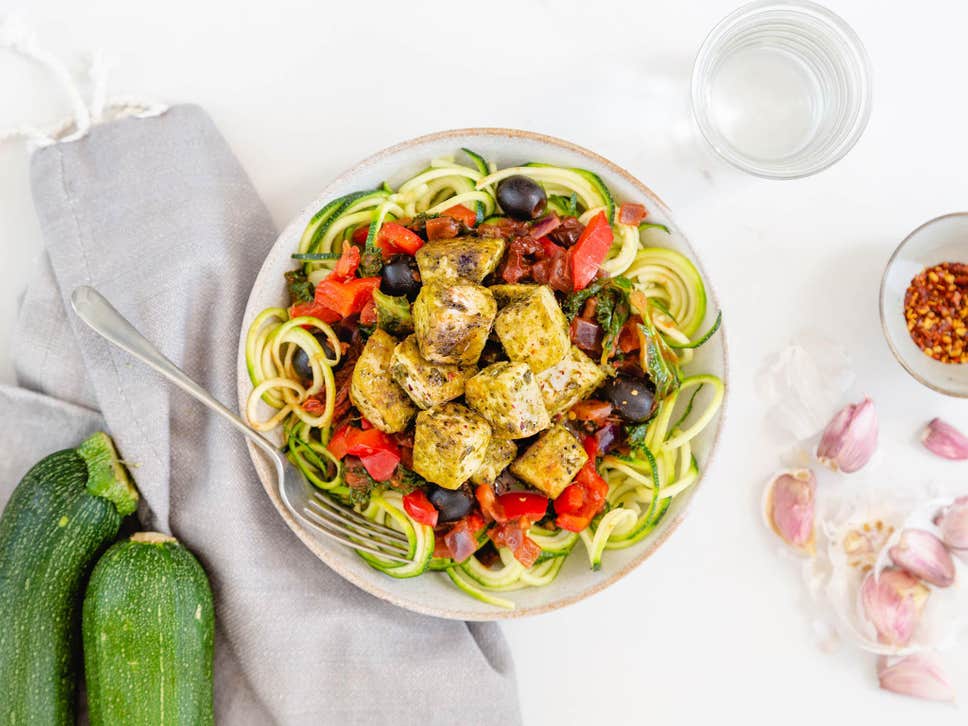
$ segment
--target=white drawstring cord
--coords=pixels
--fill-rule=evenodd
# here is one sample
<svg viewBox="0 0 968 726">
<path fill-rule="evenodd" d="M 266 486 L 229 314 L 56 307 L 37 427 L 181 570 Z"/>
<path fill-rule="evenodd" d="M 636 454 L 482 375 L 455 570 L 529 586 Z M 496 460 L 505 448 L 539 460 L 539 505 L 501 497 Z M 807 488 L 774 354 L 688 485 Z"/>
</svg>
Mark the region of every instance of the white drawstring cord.
<svg viewBox="0 0 968 726">
<path fill-rule="evenodd" d="M 72 75 L 62 60 L 55 55 L 41 48 L 34 34 L 19 15 L 10 15 L 0 25 L 0 48 L 6 48 L 47 69 L 60 84 L 69 98 L 72 108 L 72 117 L 48 132 L 29 124 L 22 124 L 6 129 L 0 129 L 0 143 L 14 139 L 25 139 L 30 147 L 36 148 L 79 139 L 87 134 L 93 123 L 131 116 L 142 118 L 161 114 L 168 109 L 166 105 L 134 98 L 118 98 L 106 99 L 108 73 L 117 63 L 99 51 L 94 54 L 89 70 L 92 92 L 90 106 L 86 104 Z"/>
</svg>

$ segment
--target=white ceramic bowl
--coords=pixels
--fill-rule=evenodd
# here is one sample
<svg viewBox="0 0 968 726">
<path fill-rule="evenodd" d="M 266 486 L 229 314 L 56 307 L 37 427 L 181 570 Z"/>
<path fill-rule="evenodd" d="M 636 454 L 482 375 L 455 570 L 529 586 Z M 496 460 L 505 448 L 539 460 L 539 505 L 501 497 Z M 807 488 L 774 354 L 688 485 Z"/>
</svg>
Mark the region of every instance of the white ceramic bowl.
<svg viewBox="0 0 968 726">
<path fill-rule="evenodd" d="M 461 147 L 470 148 L 502 167 L 533 161 L 586 168 L 600 175 L 617 199 L 645 203 L 650 220 L 668 225 L 672 233 L 666 245 L 686 254 L 696 265 L 707 285 L 708 305 L 703 330 L 710 326 L 719 307 L 714 291 L 694 250 L 674 223 L 667 207 L 652 191 L 621 168 L 596 154 L 564 141 L 534 133 L 501 129 L 467 129 L 436 133 L 405 142 L 376 153 L 333 181 L 284 229 L 268 255 L 250 295 L 243 322 L 238 359 L 238 395 L 241 410 L 251 389 L 244 361 L 244 335 L 254 317 L 266 307 L 288 305 L 283 274 L 294 266 L 290 257 L 310 217 L 327 201 L 352 191 L 373 188 L 386 179 L 393 186 L 424 168 L 431 159 L 442 156 L 458 156 Z M 492 620 L 537 614 L 572 604 L 612 584 L 648 558 L 680 524 L 702 480 L 676 498 L 665 518 L 649 537 L 627 550 L 606 551 L 600 571 L 592 571 L 581 545 L 572 553 L 556 580 L 548 586 L 500 594 L 516 602 L 516 610 L 507 611 L 476 601 L 457 589 L 443 573 L 428 573 L 412 579 L 397 580 L 371 568 L 352 551 L 319 535 L 286 508 L 279 496 L 273 468 L 251 444 L 250 453 L 261 481 L 280 515 L 308 548 L 335 571 L 371 594 L 407 609 L 444 618 L 468 620 Z M 698 351 L 689 371 L 713 373 L 726 381 L 727 359 L 723 329 Z M 692 444 L 701 471 L 706 473 L 711 463 L 723 417 L 723 410 Z"/>
<path fill-rule="evenodd" d="M 914 378 L 929 388 L 947 395 L 968 398 L 968 364 L 947 364 L 939 362 L 922 352 L 913 341 L 907 329 L 904 314 L 904 298 L 912 279 L 924 269 L 945 262 L 968 262 L 968 211 L 944 215 L 928 221 L 916 229 L 902 241 L 891 256 L 883 275 L 880 292 L 880 312 L 882 327 L 889 346 L 896 359 Z"/>
</svg>

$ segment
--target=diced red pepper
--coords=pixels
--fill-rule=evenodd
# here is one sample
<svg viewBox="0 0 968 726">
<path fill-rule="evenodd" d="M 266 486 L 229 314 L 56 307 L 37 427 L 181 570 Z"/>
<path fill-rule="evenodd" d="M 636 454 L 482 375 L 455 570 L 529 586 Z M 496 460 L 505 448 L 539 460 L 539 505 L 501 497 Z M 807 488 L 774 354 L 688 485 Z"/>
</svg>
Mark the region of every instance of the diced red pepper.
<svg viewBox="0 0 968 726">
<path fill-rule="evenodd" d="M 333 279 L 327 279 L 320 282 L 316 287 L 315 302 L 338 313 L 340 317 L 345 318 L 360 312 L 368 301 L 372 299 L 372 291 L 380 285 L 380 277 L 370 277 L 366 278 L 353 278 L 344 282 Z"/>
<path fill-rule="evenodd" d="M 623 224 L 630 225 L 638 225 L 643 221 L 647 214 L 647 210 L 642 204 L 634 203 L 622 203 L 619 208 L 618 221 Z"/>
<path fill-rule="evenodd" d="M 333 323 L 338 322 L 341 318 L 340 314 L 333 310 L 315 301 L 303 303 L 297 303 L 290 307 L 289 312 L 290 318 L 302 317 L 304 316 L 313 317 L 327 323 Z"/>
<path fill-rule="evenodd" d="M 566 252 L 564 248 L 554 243 L 551 239 L 546 236 L 542 236 L 537 239 L 537 241 L 541 246 L 543 256 L 549 258 L 555 257 Z"/>
<path fill-rule="evenodd" d="M 613 242 L 613 233 L 604 212 L 599 212 L 590 221 L 583 231 L 576 244 L 570 251 L 574 290 L 580 290 L 585 288 L 597 274 L 609 251 Z"/>
<path fill-rule="evenodd" d="M 543 518 L 547 510 L 549 500 L 546 496 L 532 492 L 518 491 L 512 491 L 497 497 L 496 501 L 506 520 L 519 520 L 523 518 L 533 522 Z"/>
<path fill-rule="evenodd" d="M 427 219 L 425 225 L 426 233 L 428 240 L 447 239 L 454 238 L 459 232 L 460 228 L 455 218 L 441 217 Z"/>
<path fill-rule="evenodd" d="M 483 514 L 487 519 L 498 521 L 504 521 L 504 514 L 497 503 L 495 494 L 491 486 L 484 484 L 476 486 L 475 492 L 475 496 Z"/>
<path fill-rule="evenodd" d="M 585 437 L 583 444 L 589 456 L 588 460 L 576 476 L 572 484 L 565 488 L 555 501 L 556 523 L 560 528 L 575 532 L 580 532 L 587 528 L 593 519 L 603 508 L 608 491 L 608 484 L 599 474 L 595 465 L 595 459 L 598 452 L 597 442 L 594 436 Z"/>
<path fill-rule="evenodd" d="M 360 249 L 353 245 L 348 244 L 344 246 L 341 255 L 328 279 L 348 280 L 353 277 L 359 265 L 360 259 Z"/>
<path fill-rule="evenodd" d="M 477 216 L 476 212 L 463 205 L 458 204 L 447 209 L 440 213 L 443 216 L 450 217 L 463 223 L 468 227 L 474 227 L 477 221 Z"/>
<path fill-rule="evenodd" d="M 385 433 L 375 428 L 361 429 L 346 425 L 334 434 L 326 448 L 339 460 L 349 455 L 358 457 L 367 471 L 374 480 L 382 482 L 391 478 L 401 459 L 399 449 L 393 439 Z"/>
<path fill-rule="evenodd" d="M 423 240 L 411 230 L 395 222 L 385 222 L 377 234 L 377 243 L 383 250 L 397 251 L 412 255 L 424 244 Z"/>
<path fill-rule="evenodd" d="M 353 232 L 351 238 L 353 243 L 359 245 L 363 245 L 368 237 L 370 225 L 366 224 L 356 228 Z"/>
<path fill-rule="evenodd" d="M 406 512 L 413 520 L 421 524 L 432 527 L 436 526 L 439 517 L 439 513 L 421 489 L 415 489 L 403 497 L 403 505 Z"/>
</svg>

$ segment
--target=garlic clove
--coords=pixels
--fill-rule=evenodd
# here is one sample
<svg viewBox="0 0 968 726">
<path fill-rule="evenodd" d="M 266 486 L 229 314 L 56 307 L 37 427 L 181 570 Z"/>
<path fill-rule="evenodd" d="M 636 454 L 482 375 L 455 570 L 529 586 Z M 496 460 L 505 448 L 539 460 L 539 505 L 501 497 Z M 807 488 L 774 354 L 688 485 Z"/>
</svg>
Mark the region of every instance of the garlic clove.
<svg viewBox="0 0 968 726">
<path fill-rule="evenodd" d="M 814 525 L 816 480 L 813 472 L 807 469 L 780 472 L 768 482 L 764 500 L 764 513 L 771 529 L 790 546 L 805 553 L 813 553 L 815 548 L 815 529 Z"/>
<path fill-rule="evenodd" d="M 938 456 L 952 460 L 968 460 L 968 438 L 957 429 L 939 418 L 935 418 L 928 423 L 922 435 L 921 440 L 927 449 Z"/>
<path fill-rule="evenodd" d="M 851 404 L 840 410 L 828 424 L 824 431 L 816 453 L 821 463 L 833 469 L 846 473 L 852 473 L 863 467 L 871 458 L 877 447 L 878 431 L 877 419 L 873 401 L 868 397 L 858 404 Z"/>
<path fill-rule="evenodd" d="M 949 587 L 955 580 L 955 564 L 943 542 L 930 532 L 918 529 L 907 529 L 902 532 L 897 544 L 888 551 L 893 563 L 918 578 L 938 587 Z"/>
<path fill-rule="evenodd" d="M 941 511 L 934 521 L 935 525 L 939 527 L 941 534 L 941 538 L 948 547 L 957 550 L 968 550 L 968 497 L 959 497 Z"/>
<path fill-rule="evenodd" d="M 905 570 L 891 568 L 881 571 L 879 575 L 874 572 L 869 573 L 861 584 L 860 593 L 861 602 L 865 616 L 877 632 L 879 641 L 889 646 L 900 647 L 908 644 L 916 629 L 922 612 L 931 591 L 916 578 Z"/>
<path fill-rule="evenodd" d="M 897 659 L 890 659 L 883 657 L 878 660 L 878 679 L 881 688 L 899 694 L 932 701 L 955 702 L 955 692 L 950 682 L 944 674 L 939 659 L 932 653 L 916 653 Z"/>
</svg>

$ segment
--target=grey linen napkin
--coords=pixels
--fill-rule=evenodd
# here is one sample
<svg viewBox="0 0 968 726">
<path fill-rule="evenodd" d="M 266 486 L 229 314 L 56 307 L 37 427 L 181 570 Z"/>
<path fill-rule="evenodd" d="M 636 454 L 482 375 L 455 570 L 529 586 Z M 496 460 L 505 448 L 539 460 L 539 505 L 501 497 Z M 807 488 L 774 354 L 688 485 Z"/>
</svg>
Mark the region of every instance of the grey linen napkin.
<svg viewBox="0 0 968 726">
<path fill-rule="evenodd" d="M 144 526 L 173 533 L 197 554 L 212 579 L 217 613 L 216 708 L 220 724 L 518 724 L 520 720 L 512 663 L 506 644 L 496 626 L 436 620 L 391 606 L 351 586 L 308 552 L 277 515 L 255 475 L 242 439 L 198 404 L 85 328 L 68 310 L 66 300 L 76 285 L 95 285 L 161 350 L 224 402 L 233 404 L 238 331 L 250 286 L 276 234 L 268 214 L 242 168 L 206 114 L 195 106 L 176 106 L 157 118 L 119 120 L 93 128 L 86 138 L 37 150 L 32 159 L 32 191 L 48 250 L 42 265 L 25 298 L 14 349 L 20 388 L 0 387 L 0 501 L 32 463 L 47 453 L 74 444 L 104 421 L 130 466 L 145 500 L 140 513 Z"/>
</svg>

